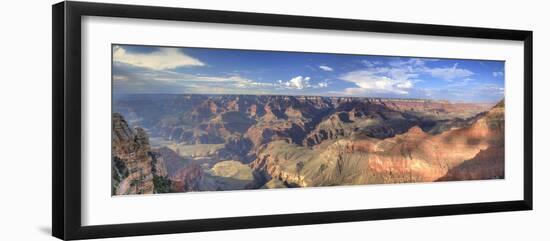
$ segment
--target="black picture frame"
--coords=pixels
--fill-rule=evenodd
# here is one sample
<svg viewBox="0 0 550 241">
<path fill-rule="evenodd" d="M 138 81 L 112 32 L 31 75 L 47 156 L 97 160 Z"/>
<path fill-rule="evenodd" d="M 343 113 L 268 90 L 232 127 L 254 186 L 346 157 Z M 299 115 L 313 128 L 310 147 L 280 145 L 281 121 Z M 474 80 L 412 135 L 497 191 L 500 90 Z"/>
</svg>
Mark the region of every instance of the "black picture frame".
<svg viewBox="0 0 550 241">
<path fill-rule="evenodd" d="M 81 239 L 192 232 L 298 225 L 404 218 L 526 210 L 532 210 L 533 198 L 532 180 L 533 163 L 532 159 L 533 77 L 533 31 L 497 29 L 374 21 L 238 12 L 111 4 L 83 2 L 61 2 L 52 6 L 53 39 L 52 43 L 53 115 L 52 195 L 52 235 L 61 239 Z M 358 31 L 435 36 L 443 36 L 522 41 L 524 45 L 524 172 L 523 199 L 497 202 L 492 202 L 377 209 L 273 215 L 174 221 L 152 222 L 143 223 L 136 219 L 136 223 L 92 226 L 81 226 L 81 141 L 83 137 L 81 133 L 81 20 L 82 16 L 98 16 L 143 19 L 150 19 L 269 26 Z"/>
</svg>

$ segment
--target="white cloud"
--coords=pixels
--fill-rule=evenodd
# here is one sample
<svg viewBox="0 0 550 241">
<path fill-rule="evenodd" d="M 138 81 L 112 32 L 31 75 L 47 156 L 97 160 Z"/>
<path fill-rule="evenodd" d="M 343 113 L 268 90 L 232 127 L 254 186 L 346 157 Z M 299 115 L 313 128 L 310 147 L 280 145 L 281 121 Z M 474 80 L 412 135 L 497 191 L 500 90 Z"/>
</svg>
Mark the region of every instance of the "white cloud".
<svg viewBox="0 0 550 241">
<path fill-rule="evenodd" d="M 321 82 L 317 84 L 317 87 L 320 88 L 324 88 L 328 87 L 328 83 L 326 82 Z"/>
<path fill-rule="evenodd" d="M 119 63 L 115 63 L 114 68 L 113 80 L 116 87 L 123 92 L 144 93 L 152 93 L 156 92 L 161 93 L 238 93 L 250 91 L 256 91 L 260 94 L 262 90 L 278 87 L 275 83 L 258 82 L 236 74 L 220 75 L 188 74 L 175 71 L 160 70 L 155 70 L 144 68 L 136 68 L 125 65 Z"/>
<path fill-rule="evenodd" d="M 179 67 L 194 66 L 204 66 L 205 64 L 199 60 L 185 54 L 176 48 L 161 48 L 157 51 L 149 53 L 128 53 L 122 46 L 114 46 L 113 59 L 116 62 L 127 64 L 139 67 L 157 70 L 163 70 L 174 69 Z"/>
<path fill-rule="evenodd" d="M 458 64 L 454 63 L 453 67 L 435 68 L 425 68 L 425 71 L 429 73 L 432 77 L 440 78 L 447 81 L 452 81 L 455 79 L 468 77 L 474 74 L 474 73 L 466 69 L 458 68 Z"/>
<path fill-rule="evenodd" d="M 305 76 L 297 76 L 285 81 L 280 80 L 275 82 L 262 82 L 247 78 L 238 74 L 218 75 L 190 74 L 163 70 L 163 71 L 141 68 L 137 69 L 116 63 L 114 67 L 115 72 L 113 76 L 116 89 L 123 93 L 193 93 L 202 94 L 206 93 L 215 94 L 241 94 L 245 93 L 254 94 L 286 94 L 306 92 L 310 90 L 328 87 L 330 83 L 326 80 L 321 82 L 316 82 L 312 83 L 311 77 Z M 133 71 L 125 71 L 125 68 L 131 68 Z"/>
<path fill-rule="evenodd" d="M 113 75 L 113 81 L 127 81 L 128 79 L 128 77 L 123 75 Z"/>
<path fill-rule="evenodd" d="M 318 67 L 322 70 L 327 71 L 333 71 L 333 68 L 330 67 L 325 65 L 321 65 Z"/>
<path fill-rule="evenodd" d="M 402 66 L 416 67 L 421 66 L 422 68 L 425 64 L 426 60 L 418 58 L 411 58 L 406 61 L 401 60 L 401 59 L 389 62 L 389 65 L 393 67 L 404 67 Z"/>
<path fill-rule="evenodd" d="M 502 76 L 505 74 L 501 71 L 496 71 L 498 72 L 494 72 L 492 73 L 493 77 L 497 77 Z"/>
<path fill-rule="evenodd" d="M 409 89 L 413 87 L 413 83 L 410 81 L 406 81 L 396 84 L 396 87 L 400 89 Z"/>
<path fill-rule="evenodd" d="M 362 63 L 367 67 L 373 67 L 378 66 L 384 64 L 380 61 L 374 61 L 364 60 L 360 62 Z"/>
<path fill-rule="evenodd" d="M 474 73 L 467 69 L 459 68 L 457 63 L 450 67 L 429 67 L 426 63 L 439 61 L 435 59 L 412 58 L 404 60 L 400 58 L 396 58 L 395 60 L 391 61 L 386 64 L 373 61 L 362 61 L 366 68 L 361 69 L 349 72 L 339 77 L 346 82 L 354 83 L 356 87 L 344 89 L 343 93 L 347 95 L 372 94 L 392 94 L 405 95 L 422 93 L 427 94 L 415 87 L 415 83 L 422 82 L 419 77 L 427 75 L 450 82 L 457 80 L 461 80 L 453 87 L 465 86 L 474 80 L 470 78 Z"/>
<path fill-rule="evenodd" d="M 280 86 L 292 89 L 297 89 L 301 90 L 302 89 L 311 87 L 310 82 L 309 84 L 310 77 L 308 77 L 296 76 L 288 81 L 284 81 L 280 80 L 277 82 L 281 85 Z"/>
<path fill-rule="evenodd" d="M 456 63 L 451 67 L 439 67 L 431 68 L 426 65 L 427 62 L 437 62 L 437 59 L 430 59 L 412 58 L 405 61 L 399 59 L 388 63 L 395 71 L 399 71 L 410 74 L 428 74 L 433 77 L 442 79 L 450 82 L 456 79 L 460 79 L 468 77 L 473 75 L 474 73 L 467 69 L 462 68 L 458 68 L 458 64 Z"/>
<path fill-rule="evenodd" d="M 409 79 L 410 76 L 405 73 L 389 68 L 376 68 L 372 69 L 360 70 L 347 73 L 341 76 L 342 80 L 356 84 L 358 88 L 349 88 L 345 89 L 345 94 L 358 94 L 371 92 L 374 93 L 385 93 L 404 94 L 408 94 L 408 90 L 414 86 L 413 80 Z"/>
</svg>

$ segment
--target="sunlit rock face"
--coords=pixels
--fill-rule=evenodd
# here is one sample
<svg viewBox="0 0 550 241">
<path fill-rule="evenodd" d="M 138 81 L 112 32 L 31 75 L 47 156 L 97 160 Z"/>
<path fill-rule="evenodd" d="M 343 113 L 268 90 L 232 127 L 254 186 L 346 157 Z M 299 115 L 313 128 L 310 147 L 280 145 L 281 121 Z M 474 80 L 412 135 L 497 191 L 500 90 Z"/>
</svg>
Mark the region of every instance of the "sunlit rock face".
<svg viewBox="0 0 550 241">
<path fill-rule="evenodd" d="M 495 105 L 470 103 L 453 103 L 429 100 L 295 96 L 209 95 L 134 95 L 118 99 L 114 109 L 122 114 L 113 114 L 113 185 L 115 194 L 153 193 L 161 191 L 177 192 L 238 190 L 247 189 L 421 182 L 504 178 L 504 102 Z"/>
<path fill-rule="evenodd" d="M 328 139 L 313 148 L 308 148 L 284 141 L 271 142 L 260 150 L 257 158 L 251 165 L 255 170 L 259 170 L 271 177 L 296 186 L 318 186 L 395 183 L 493 179 L 504 177 L 504 106 L 500 103 L 488 112 L 484 113 L 474 122 L 468 126 L 447 131 L 437 135 L 433 135 L 425 132 L 418 126 L 413 126 L 405 132 L 390 138 L 382 139 L 372 137 L 367 133 L 359 134 L 332 140 Z"/>
<path fill-rule="evenodd" d="M 154 176 L 165 177 L 167 173 L 166 167 L 161 156 L 155 153 L 151 152 L 149 141 L 149 137 L 143 129 L 138 127 L 134 129 L 130 129 L 128 124 L 120 114 L 115 113 L 112 117 L 113 140 L 112 145 L 113 165 L 113 194 L 117 195 L 124 194 L 151 194 L 155 192 Z"/>
</svg>

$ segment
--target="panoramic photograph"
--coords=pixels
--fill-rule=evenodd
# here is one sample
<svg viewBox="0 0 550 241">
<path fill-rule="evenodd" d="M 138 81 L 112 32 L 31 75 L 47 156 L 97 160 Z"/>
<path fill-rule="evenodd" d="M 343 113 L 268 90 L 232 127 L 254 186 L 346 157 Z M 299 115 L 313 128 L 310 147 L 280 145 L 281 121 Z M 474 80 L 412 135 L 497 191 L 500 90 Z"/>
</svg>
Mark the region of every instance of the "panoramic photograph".
<svg viewBox="0 0 550 241">
<path fill-rule="evenodd" d="M 314 187 L 504 179 L 505 133 L 504 101 L 505 75 L 503 61 L 369 55 L 177 47 L 112 44 L 112 128 L 111 195 L 120 195 Z"/>
</svg>

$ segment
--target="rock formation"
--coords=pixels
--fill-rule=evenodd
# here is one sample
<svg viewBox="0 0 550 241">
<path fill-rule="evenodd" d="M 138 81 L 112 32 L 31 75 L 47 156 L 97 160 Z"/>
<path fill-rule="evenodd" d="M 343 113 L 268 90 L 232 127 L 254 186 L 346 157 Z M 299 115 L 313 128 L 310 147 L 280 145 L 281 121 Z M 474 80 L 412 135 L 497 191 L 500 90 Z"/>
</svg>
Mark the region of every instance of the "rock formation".
<svg viewBox="0 0 550 241">
<path fill-rule="evenodd" d="M 481 103 L 453 103 L 431 100 L 301 96 L 203 95 L 139 95 L 117 96 L 115 106 L 117 113 L 113 114 L 113 194 L 204 191 L 367 184 L 504 178 L 504 103 L 493 106 Z M 127 123 L 122 116 L 129 118 Z"/>
<path fill-rule="evenodd" d="M 112 150 L 113 160 L 112 164 L 113 182 L 113 195 L 128 194 L 150 194 L 155 192 L 155 178 L 159 178 L 166 177 L 167 171 L 162 158 L 158 154 L 151 152 L 148 136 L 143 129 L 138 127 L 133 130 L 129 128 L 128 124 L 120 114 L 114 113 L 112 117 L 112 128 L 113 132 L 112 137 Z"/>
<path fill-rule="evenodd" d="M 367 134 L 358 134 L 332 140 L 328 140 L 313 148 L 308 148 L 284 141 L 272 142 L 264 146 L 258 153 L 258 157 L 251 165 L 253 169 L 263 173 L 268 177 L 274 178 L 283 182 L 303 187 L 310 186 L 321 186 L 367 184 L 415 182 L 425 182 L 449 180 L 490 179 L 504 177 L 504 105 L 499 104 L 483 115 L 470 125 L 465 127 L 446 131 L 438 135 L 430 135 L 416 125 L 404 133 L 391 138 L 381 139 L 371 137 Z"/>
</svg>

